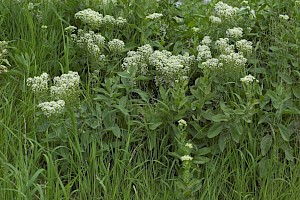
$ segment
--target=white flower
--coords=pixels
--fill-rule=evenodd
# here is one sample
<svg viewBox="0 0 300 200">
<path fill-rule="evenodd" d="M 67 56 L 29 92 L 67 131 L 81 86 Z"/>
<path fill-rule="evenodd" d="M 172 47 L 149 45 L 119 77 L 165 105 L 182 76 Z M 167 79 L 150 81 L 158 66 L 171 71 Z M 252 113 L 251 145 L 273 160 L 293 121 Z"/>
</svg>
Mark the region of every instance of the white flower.
<svg viewBox="0 0 300 200">
<path fill-rule="evenodd" d="M 218 16 L 226 19 L 230 19 L 234 17 L 238 13 L 239 9 L 240 8 L 229 6 L 228 4 L 224 3 L 222 1 L 218 2 L 215 6 L 215 9 L 216 13 Z"/>
<path fill-rule="evenodd" d="M 250 10 L 250 19 L 255 19 L 256 18 L 256 14 L 255 10 L 251 9 L 253 10 Z"/>
<path fill-rule="evenodd" d="M 80 79 L 80 77 L 77 72 L 69 71 L 68 74 L 62 74 L 61 76 L 57 77 L 56 76 L 53 80 L 54 85 L 50 87 L 50 92 L 53 98 L 58 99 L 66 99 L 71 98 L 78 93 L 79 89 Z"/>
<path fill-rule="evenodd" d="M 183 161 L 189 161 L 194 160 L 192 159 L 194 158 L 189 155 L 184 155 L 183 157 L 182 155 L 180 159 Z"/>
<path fill-rule="evenodd" d="M 67 33 L 73 33 L 76 29 L 77 31 L 77 27 L 73 26 L 69 26 L 67 27 L 63 30 Z"/>
<path fill-rule="evenodd" d="M 241 38 L 243 35 L 243 29 L 239 27 L 235 27 L 231 29 L 228 29 L 226 32 L 227 37 L 231 37 L 237 39 L 237 38 Z"/>
<path fill-rule="evenodd" d="M 2 65 L 0 65 L 0 74 L 3 73 L 9 72 L 8 71 L 8 70 L 6 66 Z"/>
<path fill-rule="evenodd" d="M 287 20 L 289 19 L 289 16 L 288 15 L 284 15 L 280 14 L 279 17 L 280 19 Z"/>
<path fill-rule="evenodd" d="M 49 75 L 47 73 L 42 73 L 40 76 L 36 76 L 32 78 L 28 78 L 27 81 L 27 86 L 31 87 L 32 91 L 35 92 L 44 92 L 48 90 L 48 85 Z"/>
<path fill-rule="evenodd" d="M 147 16 L 146 15 L 146 19 L 159 19 L 164 15 L 160 13 L 154 13 L 152 14 L 151 14 Z"/>
<path fill-rule="evenodd" d="M 186 142 L 185 147 L 187 147 L 191 149 L 193 148 L 193 145 L 191 143 L 187 143 Z"/>
<path fill-rule="evenodd" d="M 247 61 L 246 57 L 245 59 L 242 53 L 236 53 L 234 52 L 227 55 L 223 55 L 225 54 L 220 55 L 219 58 L 224 64 L 227 64 L 227 66 L 233 67 L 237 68 L 244 67 Z"/>
<path fill-rule="evenodd" d="M 212 42 L 212 39 L 211 41 L 210 36 L 204 36 L 204 37 L 201 42 L 201 44 L 209 46 Z"/>
<path fill-rule="evenodd" d="M 43 25 L 42 24 L 41 29 L 46 30 L 48 27 L 45 25 Z"/>
<path fill-rule="evenodd" d="M 182 18 L 175 16 L 173 18 L 177 23 L 181 23 L 184 22 L 183 18 Z"/>
<path fill-rule="evenodd" d="M 240 78 L 240 81 L 246 83 L 247 84 L 252 83 L 255 79 L 256 81 L 257 83 L 258 81 L 258 79 L 257 81 L 255 77 L 254 77 L 250 74 L 242 78 Z"/>
<path fill-rule="evenodd" d="M 116 26 L 120 27 L 124 26 L 127 22 L 127 20 L 121 17 L 118 17 L 115 21 Z"/>
<path fill-rule="evenodd" d="M 113 25 L 116 24 L 116 21 L 114 17 L 110 15 L 105 15 L 102 20 L 103 24 L 109 25 Z"/>
<path fill-rule="evenodd" d="M 198 33 L 200 30 L 200 28 L 196 27 L 192 27 L 192 30 L 196 33 Z"/>
<path fill-rule="evenodd" d="M 88 25 L 89 25 L 94 28 L 98 28 L 102 25 L 103 21 L 103 15 L 89 8 L 78 12 L 75 14 L 75 18 L 80 20 L 84 23 Z"/>
<path fill-rule="evenodd" d="M 65 101 L 61 100 L 57 100 L 59 101 L 53 101 L 40 103 L 38 106 L 42 110 L 43 114 L 47 116 L 48 117 L 53 116 L 51 115 L 56 115 L 60 114 L 64 111 Z"/>
<path fill-rule="evenodd" d="M 252 51 L 252 44 L 254 44 L 250 41 L 248 41 L 244 39 L 241 40 L 236 42 L 236 46 L 239 51 L 244 53 L 247 54 L 251 53 Z"/>
<path fill-rule="evenodd" d="M 207 61 L 201 63 L 202 66 L 207 69 L 218 69 L 223 67 L 223 63 L 222 63 L 216 58 L 210 58 L 212 59 L 208 59 Z"/>
<path fill-rule="evenodd" d="M 227 38 L 219 38 L 215 43 L 215 45 L 220 52 L 222 53 L 226 51 L 226 47 L 227 49 L 229 45 L 229 39 Z"/>
<path fill-rule="evenodd" d="M 204 59 L 208 59 L 212 58 L 211 52 L 209 47 L 206 45 L 199 45 L 198 47 L 197 45 L 198 56 L 197 54 L 197 59 L 198 61 L 202 61 Z"/>
<path fill-rule="evenodd" d="M 209 19 L 211 22 L 211 23 L 215 24 L 219 24 L 223 22 L 222 21 L 221 18 L 214 16 L 210 16 Z"/>
<path fill-rule="evenodd" d="M 123 41 L 118 39 L 113 39 L 113 40 L 108 42 L 108 46 L 111 52 L 117 53 L 123 51 L 125 45 Z"/>
<path fill-rule="evenodd" d="M 179 126 L 182 127 L 184 126 L 185 128 L 187 126 L 187 122 L 183 119 L 180 119 L 178 122 Z"/>
</svg>

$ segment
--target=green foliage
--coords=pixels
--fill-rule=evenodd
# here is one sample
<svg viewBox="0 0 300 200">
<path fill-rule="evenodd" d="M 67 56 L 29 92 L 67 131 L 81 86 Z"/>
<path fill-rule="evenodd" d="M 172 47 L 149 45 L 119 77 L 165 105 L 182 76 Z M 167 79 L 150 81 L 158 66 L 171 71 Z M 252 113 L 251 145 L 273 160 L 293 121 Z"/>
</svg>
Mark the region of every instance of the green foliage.
<svg viewBox="0 0 300 200">
<path fill-rule="evenodd" d="M 181 0 L 181 5 L 171 0 L 123 0 L 53 1 L 39 0 L 33 1 L 1 0 L 0 5 L 0 134 L 0 195 L 2 199 L 298 199 L 300 195 L 298 187 L 300 170 L 299 159 L 300 104 L 299 39 L 299 1 L 268 0 L 252 1 L 223 1 L 228 5 L 239 8 L 237 13 L 227 18 L 221 15 L 215 7 L 218 1 Z M 48 91 L 33 93 L 26 80 L 46 72 L 51 78 L 71 71 L 79 72 L 80 84 L 60 98 L 54 96 Z M 247 60 L 246 64 L 239 64 L 229 57 L 230 53 L 238 53 L 237 39 L 227 35 L 226 30 L 241 26 L 243 33 L 242 39 L 252 42 L 252 52 L 238 54 Z M 48 116 L 38 107 L 40 102 L 62 99 L 67 103 L 60 114 Z M 109 16 L 102 24 L 90 24 L 74 15 L 88 7 L 104 17 Z M 206 35 L 213 41 L 207 45 L 211 56 L 203 57 L 198 47 Z M 229 37 L 226 51 L 219 48 L 216 40 Z M 127 19 L 123 26 L 110 22 L 110 17 Z M 205 62 L 212 58 L 223 64 L 215 68 Z M 213 15 L 221 17 L 222 23 L 216 24 L 209 18 Z M 122 40 L 125 44 L 119 43 L 114 48 L 108 43 L 115 39 Z M 68 26 L 75 26 L 74 32 L 64 31 Z M 153 49 L 140 48 L 148 43 Z M 155 19 L 148 16 L 154 13 L 159 13 Z M 48 86 L 52 86 L 56 83 L 51 79 Z M 127 58 L 128 66 L 122 65 Z M 157 49 L 161 54 L 154 56 Z"/>
</svg>

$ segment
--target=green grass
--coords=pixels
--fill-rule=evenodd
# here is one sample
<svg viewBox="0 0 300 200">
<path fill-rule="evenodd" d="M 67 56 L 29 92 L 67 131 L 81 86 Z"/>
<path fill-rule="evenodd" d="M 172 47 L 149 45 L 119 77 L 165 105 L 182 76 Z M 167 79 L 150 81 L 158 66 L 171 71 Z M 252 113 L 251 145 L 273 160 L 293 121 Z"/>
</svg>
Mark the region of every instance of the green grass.
<svg viewBox="0 0 300 200">
<path fill-rule="evenodd" d="M 267 0 L 249 1 L 249 6 L 256 11 L 256 19 L 250 19 L 248 13 L 242 13 L 233 21 L 228 20 L 219 25 L 213 25 L 209 20 L 209 15 L 216 15 L 214 9 L 215 1 L 205 4 L 201 1 L 184 1 L 178 9 L 169 1 L 124 0 L 104 5 L 102 0 L 77 1 L 39 0 L 33 1 L 1 0 L 0 5 L 0 41 L 8 41 L 7 54 L 0 55 L 0 64 L 7 66 L 8 71 L 0 74 L 0 199 L 151 199 L 225 199 L 263 199 L 298 199 L 300 195 L 300 164 L 299 160 L 300 134 L 300 87 L 299 59 L 300 33 L 299 25 L 300 18 L 298 2 Z M 247 65 L 236 71 L 229 66 L 223 71 L 203 69 L 201 61 L 193 61 L 187 82 L 180 77 L 173 85 L 157 85 L 154 78 L 161 72 L 145 58 L 150 73 L 140 75 L 140 66 L 124 70 L 121 66 L 128 51 L 136 51 L 137 47 L 149 44 L 156 50 L 166 50 L 180 56 L 186 52 L 197 57 L 197 48 L 204 36 L 210 36 L 213 41 L 226 36 L 226 29 L 241 26 L 244 31 L 243 38 L 253 42 L 253 53 L 247 57 Z M 126 18 L 127 23 L 122 29 L 110 24 L 93 31 L 105 37 L 106 43 L 115 38 L 125 41 L 125 49 L 117 54 L 111 53 L 106 44 L 100 52 L 106 56 L 104 61 L 96 60 L 87 49 L 79 49 L 63 29 L 71 25 L 86 32 L 93 29 L 74 17 L 75 13 L 86 8 L 90 8 L 103 14 Z M 45 72 L 52 78 L 71 71 L 77 71 L 81 77 L 80 88 L 74 97 L 67 98 L 64 113 L 47 119 L 37 105 L 42 102 L 54 100 L 49 92 L 42 95 L 34 93 L 26 83 L 27 79 Z M 251 73 L 259 82 L 248 85 L 240 82 L 241 78 Z M 147 20 L 146 16 L 155 12 L 164 14 L 161 20 Z M 241 7 L 242 1 L 223 1 L 229 5 Z M 211 51 L 213 57 L 219 57 L 219 51 L 212 44 Z M 180 161 L 183 155 L 192 155 L 193 161 Z M 286 21 L 280 19 L 279 14 L 286 14 L 291 18 Z M 186 128 L 177 123 L 182 118 L 188 123 Z M 187 149 L 185 143 L 192 143 L 193 149 Z M 176 23 L 175 16 L 182 18 L 183 22 Z M 201 29 L 197 34 L 192 30 L 193 26 Z M 32 10 L 28 8 L 30 1 L 34 6 Z M 165 34 L 161 27 L 167 28 Z"/>
</svg>

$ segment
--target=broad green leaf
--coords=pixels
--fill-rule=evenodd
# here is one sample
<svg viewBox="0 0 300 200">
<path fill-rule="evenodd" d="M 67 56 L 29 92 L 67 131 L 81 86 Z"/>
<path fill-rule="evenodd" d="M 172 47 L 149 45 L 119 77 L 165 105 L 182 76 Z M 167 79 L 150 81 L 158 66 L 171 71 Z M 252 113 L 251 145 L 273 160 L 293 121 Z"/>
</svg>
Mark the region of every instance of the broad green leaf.
<svg viewBox="0 0 300 200">
<path fill-rule="evenodd" d="M 163 122 L 159 122 L 155 123 L 151 123 L 149 126 L 150 130 L 154 130 L 158 128 L 162 123 Z"/>
<path fill-rule="evenodd" d="M 281 145 L 281 149 L 284 150 L 285 154 L 285 158 L 290 161 L 293 161 L 294 160 L 293 153 L 293 149 L 289 144 L 285 143 L 284 143 L 282 144 Z"/>
<path fill-rule="evenodd" d="M 293 84 L 293 80 L 292 79 L 289 75 L 285 73 L 280 72 L 278 73 L 282 80 L 286 82 L 288 84 Z"/>
<path fill-rule="evenodd" d="M 219 114 L 212 116 L 211 119 L 212 121 L 217 122 L 227 121 L 231 118 L 230 117 L 225 115 Z"/>
<path fill-rule="evenodd" d="M 139 94 L 139 95 L 144 101 L 148 102 L 150 98 L 148 94 L 145 92 L 139 89 L 133 89 L 132 92 L 134 92 L 138 94 Z"/>
<path fill-rule="evenodd" d="M 283 140 L 287 142 L 290 140 L 290 134 L 291 136 L 290 131 L 288 128 L 281 124 L 279 124 L 278 127 Z"/>
<path fill-rule="evenodd" d="M 222 133 L 219 138 L 218 141 L 218 145 L 222 153 L 223 151 L 224 153 L 225 147 L 226 149 L 226 144 L 229 139 L 229 138 L 228 134 Z"/>
<path fill-rule="evenodd" d="M 169 152 L 168 154 L 176 158 L 180 159 L 181 157 L 178 153 L 174 152 Z"/>
<path fill-rule="evenodd" d="M 223 129 L 223 125 L 220 123 L 216 123 L 208 130 L 207 137 L 209 138 L 213 138 L 220 134 L 221 133 Z"/>
<path fill-rule="evenodd" d="M 208 147 L 204 147 L 202 148 L 198 150 L 197 149 L 196 155 L 200 156 L 201 155 L 205 155 L 211 152 L 211 149 Z"/>
<path fill-rule="evenodd" d="M 116 124 L 115 123 L 113 127 L 106 128 L 108 129 L 105 130 L 112 131 L 114 135 L 118 138 L 122 137 L 121 136 L 121 132 L 119 126 Z"/>
<path fill-rule="evenodd" d="M 193 163 L 196 164 L 204 164 L 210 161 L 210 158 L 203 156 L 197 156 L 193 158 Z"/>
<path fill-rule="evenodd" d="M 293 87 L 292 89 L 293 93 L 296 98 L 300 99 L 300 87 Z"/>
<path fill-rule="evenodd" d="M 272 143 L 272 137 L 271 135 L 267 135 L 263 137 L 261 142 L 260 145 L 261 150 L 262 154 L 262 156 L 265 156 L 267 154 L 271 147 Z"/>
</svg>

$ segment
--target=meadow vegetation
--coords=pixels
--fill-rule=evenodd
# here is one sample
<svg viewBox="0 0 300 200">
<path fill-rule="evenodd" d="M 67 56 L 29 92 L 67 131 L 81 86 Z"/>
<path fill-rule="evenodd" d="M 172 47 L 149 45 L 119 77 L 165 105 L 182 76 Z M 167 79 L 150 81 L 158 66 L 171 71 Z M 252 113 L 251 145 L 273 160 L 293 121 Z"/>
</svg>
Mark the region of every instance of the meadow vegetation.
<svg viewBox="0 0 300 200">
<path fill-rule="evenodd" d="M 300 1 L 274 0 L 210 0 L 118 0 L 0 0 L 0 199 L 126 199 L 167 199 L 225 199 L 258 199 L 267 200 L 300 199 L 300 59 Z"/>
</svg>

